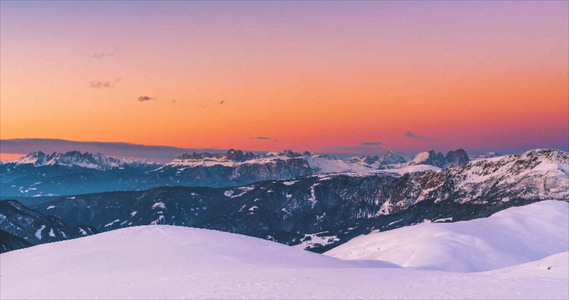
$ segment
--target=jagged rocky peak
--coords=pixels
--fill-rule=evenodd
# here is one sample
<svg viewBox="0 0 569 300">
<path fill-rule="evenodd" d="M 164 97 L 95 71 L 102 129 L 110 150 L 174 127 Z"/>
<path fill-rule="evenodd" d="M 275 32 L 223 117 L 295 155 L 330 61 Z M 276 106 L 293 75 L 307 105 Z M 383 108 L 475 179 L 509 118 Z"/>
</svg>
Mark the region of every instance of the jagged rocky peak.
<svg viewBox="0 0 569 300">
<path fill-rule="evenodd" d="M 552 161 L 566 163 L 569 155 L 569 153 L 564 151 L 553 149 L 533 149 L 535 150 L 530 150 L 522 154 L 522 157 L 525 157 L 529 158 L 534 157 L 538 157 Z"/>
<path fill-rule="evenodd" d="M 255 154 L 251 152 L 242 153 L 244 151 L 231 149 L 226 152 L 225 156 L 228 160 L 239 161 L 245 161 L 256 158 Z"/>
<path fill-rule="evenodd" d="M 387 153 L 386 153 L 379 159 L 380 163 L 384 165 L 397 164 L 405 163 L 411 160 L 411 159 L 408 155 L 398 152 L 394 152 L 390 150 L 389 149 Z"/>
<path fill-rule="evenodd" d="M 442 168 L 451 167 L 462 167 L 471 160 L 465 150 L 461 149 L 456 149 L 458 150 L 449 151 L 446 156 L 439 152 L 438 153 L 433 150 L 427 152 L 423 152 L 416 155 L 413 160 L 408 163 L 410 165 L 431 165 Z"/>
<path fill-rule="evenodd" d="M 11 165 L 26 165 L 30 164 L 36 167 L 59 165 L 60 166 L 86 168 L 106 171 L 116 168 L 123 167 L 128 165 L 134 167 L 149 167 L 158 165 L 144 160 L 134 160 L 126 158 L 118 158 L 108 157 L 100 153 L 95 153 L 75 151 L 71 151 L 64 153 L 55 152 L 47 154 L 41 151 L 37 151 L 29 154 L 15 161 L 5 163 Z"/>
<path fill-rule="evenodd" d="M 370 165 L 374 164 L 375 162 L 379 160 L 379 157 L 377 156 L 363 155 L 361 156 L 356 156 L 348 158 L 347 161 L 350 163 L 359 163 L 361 162 Z"/>
<path fill-rule="evenodd" d="M 213 153 L 198 153 L 195 152 L 191 153 L 185 153 L 175 159 L 182 160 L 197 160 L 207 158 L 214 157 L 217 155 Z"/>
<path fill-rule="evenodd" d="M 16 164 L 32 164 L 37 167 L 48 165 L 59 165 L 72 167 L 73 166 L 96 169 L 106 170 L 117 167 L 123 163 L 123 161 L 115 158 L 108 157 L 100 153 L 93 153 L 87 152 L 83 153 L 79 151 L 71 151 L 64 153 L 52 152 L 54 153 L 47 154 L 41 151 L 37 151 L 29 154 L 15 161 Z"/>
<path fill-rule="evenodd" d="M 470 159 L 467 153 L 464 149 L 458 149 L 453 151 L 449 151 L 445 157 L 446 163 L 446 167 L 461 167 L 463 166 L 470 161 Z"/>
<path fill-rule="evenodd" d="M 178 157 L 177 156 L 177 160 L 196 160 L 211 159 L 215 159 L 231 161 L 240 162 L 250 160 L 258 157 L 254 153 L 250 152 L 245 152 L 245 153 L 241 150 L 230 149 L 225 153 L 207 153 L 209 152 L 199 153 L 193 152 L 192 154 L 186 153 Z"/>
<path fill-rule="evenodd" d="M 430 150 L 427 152 L 422 152 L 417 154 L 413 159 L 413 160 L 409 162 L 409 165 L 431 165 L 442 168 L 446 165 L 446 160 L 444 155 L 440 152 L 436 153 L 434 150 Z"/>
<path fill-rule="evenodd" d="M 500 154 L 496 152 L 489 152 L 485 154 L 476 155 L 471 158 L 476 159 L 483 159 L 497 157 L 503 156 L 503 154 Z"/>
<path fill-rule="evenodd" d="M 482 174 L 487 174 L 488 170 L 493 171 L 500 170 L 500 172 L 507 172 L 513 174 L 525 174 L 531 171 L 540 173 L 553 171 L 556 172 L 561 172 L 566 178 L 569 173 L 569 153 L 560 150 L 548 149 L 534 149 L 519 155 L 507 155 L 491 160 L 483 159 L 474 161 L 466 166 L 473 169 L 479 168 L 475 171 Z"/>
<path fill-rule="evenodd" d="M 41 151 L 36 151 L 38 152 L 32 152 L 27 155 L 16 160 L 16 163 L 21 164 L 32 164 L 36 166 L 44 165 L 46 160 L 46 155 L 45 153 Z"/>
<path fill-rule="evenodd" d="M 569 177 L 569 153 L 564 151 L 552 149 L 534 149 L 526 152 L 519 156 L 518 160 L 512 168 L 517 168 L 524 167 L 531 168 L 535 171 L 544 172 L 552 171 L 561 172 Z"/>
<path fill-rule="evenodd" d="M 282 156 L 289 157 L 298 157 L 302 156 L 302 154 L 294 152 L 290 149 L 285 149 L 284 151 L 283 149 Z"/>
<path fill-rule="evenodd" d="M 298 157 L 306 156 L 310 156 L 313 154 L 308 151 L 304 151 L 303 153 L 299 153 L 295 152 L 290 149 L 286 149 L 281 152 L 275 151 L 268 152 L 263 156 L 268 157 L 287 157 L 291 158 Z"/>
</svg>

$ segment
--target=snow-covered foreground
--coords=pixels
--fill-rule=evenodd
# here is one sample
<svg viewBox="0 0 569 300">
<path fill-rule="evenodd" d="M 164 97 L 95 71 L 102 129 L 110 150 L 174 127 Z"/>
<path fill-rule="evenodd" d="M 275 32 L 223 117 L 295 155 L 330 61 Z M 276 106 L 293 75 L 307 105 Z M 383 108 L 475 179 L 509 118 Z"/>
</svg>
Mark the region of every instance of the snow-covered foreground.
<svg viewBox="0 0 569 300">
<path fill-rule="evenodd" d="M 350 260 L 378 260 L 387 261 L 404 267 L 459 272 L 472 272 L 492 270 L 538 260 L 557 253 L 569 251 L 569 203 L 562 201 L 543 201 L 524 206 L 511 208 L 497 213 L 487 218 L 461 222 L 421 224 L 383 232 L 375 232 L 357 237 L 325 253 L 332 257 Z"/>
<path fill-rule="evenodd" d="M 344 261 L 263 240 L 234 234 L 198 229 L 158 225 L 127 228 L 78 239 L 42 245 L 1 254 L 1 299 L 26 298 L 47 298 L 51 299 L 80 298 L 146 299 L 151 298 L 319 298 L 331 299 L 360 298 L 565 298 L 569 295 L 567 268 L 567 252 L 544 260 L 517 267 L 483 273 L 456 273 L 400 268 L 383 262 Z"/>
</svg>

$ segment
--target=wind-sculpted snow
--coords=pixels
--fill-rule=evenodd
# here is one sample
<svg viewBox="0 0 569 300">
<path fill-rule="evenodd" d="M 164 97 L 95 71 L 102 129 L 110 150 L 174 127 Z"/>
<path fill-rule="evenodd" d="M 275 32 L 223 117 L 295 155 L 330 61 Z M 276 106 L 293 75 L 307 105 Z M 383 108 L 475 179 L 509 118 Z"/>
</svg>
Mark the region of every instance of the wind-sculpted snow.
<svg viewBox="0 0 569 300">
<path fill-rule="evenodd" d="M 556 254 L 569 251 L 569 203 L 562 201 L 543 201 L 521 207 L 516 207 L 501 211 L 487 218 L 453 223 L 442 223 L 420 224 L 383 232 L 375 232 L 357 237 L 325 253 L 329 256 L 344 259 L 387 261 L 404 267 L 461 272 L 472 272 L 492 270 L 538 260 Z"/>
<path fill-rule="evenodd" d="M 387 263 L 361 261 L 357 262 L 345 261 L 258 239 L 232 234 L 199 229 L 165 226 L 144 226 L 123 229 L 74 240 L 52 243 L 2 254 L 1 283 L 0 298 L 5 299 L 128 299 L 360 299 L 396 298 L 411 299 L 498 299 L 537 298 L 566 299 L 569 292 L 567 281 L 569 276 L 565 273 L 567 261 L 559 257 L 553 257 L 522 266 L 482 273 L 452 273 L 406 269 Z M 532 273 L 531 267 L 540 267 Z"/>
</svg>

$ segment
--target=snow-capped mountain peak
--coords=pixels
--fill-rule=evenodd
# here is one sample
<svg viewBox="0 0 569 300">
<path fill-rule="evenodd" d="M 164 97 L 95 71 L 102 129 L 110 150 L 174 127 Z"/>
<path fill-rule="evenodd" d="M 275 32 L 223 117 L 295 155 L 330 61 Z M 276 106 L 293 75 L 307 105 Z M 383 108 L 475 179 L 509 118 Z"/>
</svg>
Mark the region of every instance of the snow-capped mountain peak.
<svg viewBox="0 0 569 300">
<path fill-rule="evenodd" d="M 381 164 L 385 165 L 400 164 L 405 163 L 411 160 L 411 157 L 405 154 L 398 152 L 394 152 L 390 150 L 387 153 L 382 156 L 379 160 Z"/>
<path fill-rule="evenodd" d="M 485 154 L 476 155 L 472 157 L 473 160 L 477 160 L 491 158 L 503 156 L 503 154 L 500 154 L 496 152 L 489 152 Z"/>
<path fill-rule="evenodd" d="M 471 160 L 465 150 L 461 149 L 456 150 L 450 151 L 445 155 L 440 152 L 436 152 L 432 150 L 425 152 L 418 153 L 408 164 L 408 166 L 419 165 L 430 165 L 442 168 L 449 167 L 461 167 Z"/>
<path fill-rule="evenodd" d="M 21 165 L 30 164 L 36 167 L 44 166 L 57 165 L 71 167 L 76 167 L 101 170 L 108 170 L 122 167 L 128 164 L 149 164 L 148 162 L 129 159 L 125 158 L 121 159 L 106 156 L 100 153 L 93 153 L 87 152 L 83 153 L 79 151 L 71 151 L 64 153 L 55 152 L 47 154 L 41 151 L 37 151 L 29 154 L 13 162 L 16 164 Z"/>
<path fill-rule="evenodd" d="M 264 164 L 296 158 L 300 158 L 311 154 L 308 152 L 302 153 L 296 153 L 289 149 L 279 152 L 274 151 L 263 154 L 255 154 L 252 152 L 245 152 L 241 150 L 230 149 L 225 153 L 191 153 L 186 153 L 178 157 L 166 165 L 170 167 L 175 166 L 180 166 L 195 167 L 200 166 L 205 167 L 219 165 L 229 167 L 234 167 L 243 164 Z"/>
<path fill-rule="evenodd" d="M 423 164 L 428 165 L 433 165 L 438 167 L 442 167 L 446 164 L 444 155 L 441 152 L 437 153 L 433 150 L 428 150 L 430 151 L 418 153 L 409 163 L 409 165 L 419 165 Z"/>
</svg>

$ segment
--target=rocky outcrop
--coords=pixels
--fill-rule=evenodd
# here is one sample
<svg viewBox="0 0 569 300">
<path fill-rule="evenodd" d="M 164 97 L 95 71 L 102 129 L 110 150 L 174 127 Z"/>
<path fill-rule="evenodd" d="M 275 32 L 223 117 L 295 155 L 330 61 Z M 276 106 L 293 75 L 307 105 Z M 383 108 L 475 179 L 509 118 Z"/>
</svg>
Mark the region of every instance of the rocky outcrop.
<svg viewBox="0 0 569 300">
<path fill-rule="evenodd" d="M 461 167 L 467 164 L 470 160 L 469 156 L 468 155 L 465 150 L 461 149 L 457 149 L 459 150 L 450 151 L 446 154 L 445 159 L 446 163 L 445 167 L 452 168 L 457 167 Z"/>
<path fill-rule="evenodd" d="M 423 152 L 416 155 L 413 160 L 408 163 L 409 166 L 418 165 L 430 165 L 435 166 L 440 168 L 455 167 L 461 167 L 470 161 L 469 157 L 465 150 L 461 149 L 457 149 L 459 150 L 449 151 L 445 156 L 440 152 L 436 153 L 433 149 L 427 152 Z"/>
</svg>

